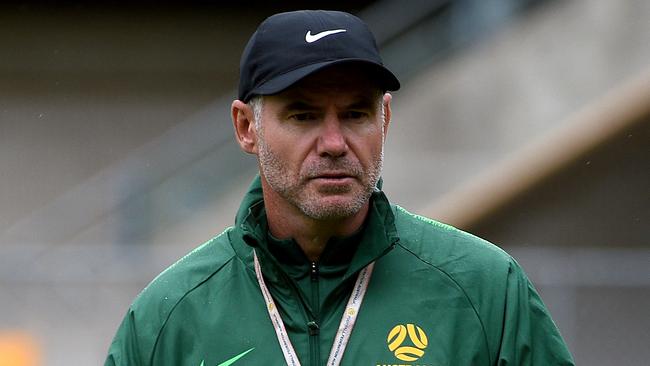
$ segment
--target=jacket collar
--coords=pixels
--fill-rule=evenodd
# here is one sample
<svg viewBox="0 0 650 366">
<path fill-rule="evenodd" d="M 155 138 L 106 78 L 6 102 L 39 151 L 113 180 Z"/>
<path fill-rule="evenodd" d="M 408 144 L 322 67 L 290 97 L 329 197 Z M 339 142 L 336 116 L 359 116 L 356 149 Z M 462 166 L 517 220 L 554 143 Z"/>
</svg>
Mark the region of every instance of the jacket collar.
<svg viewBox="0 0 650 366">
<path fill-rule="evenodd" d="M 368 216 L 361 234 L 359 234 L 360 242 L 354 254 L 344 277 L 350 277 L 367 265 L 389 251 L 399 240 L 395 226 L 393 212 L 389 202 L 383 192 L 377 188 L 371 197 L 371 203 Z M 235 236 L 240 239 L 237 243 L 232 244 L 239 257 L 248 265 L 252 265 L 252 252 L 255 247 L 260 257 L 260 252 L 268 253 L 267 246 L 267 224 L 260 178 L 258 174 L 251 184 L 242 201 L 236 217 Z M 265 276 L 276 277 L 273 273 L 265 272 Z"/>
</svg>

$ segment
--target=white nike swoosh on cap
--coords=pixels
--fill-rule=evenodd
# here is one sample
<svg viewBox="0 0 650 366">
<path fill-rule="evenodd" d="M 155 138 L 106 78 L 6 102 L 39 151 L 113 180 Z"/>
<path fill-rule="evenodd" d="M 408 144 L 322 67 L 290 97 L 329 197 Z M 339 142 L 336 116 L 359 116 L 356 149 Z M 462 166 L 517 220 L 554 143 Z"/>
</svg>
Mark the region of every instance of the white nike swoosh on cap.
<svg viewBox="0 0 650 366">
<path fill-rule="evenodd" d="M 305 36 L 305 40 L 307 43 L 311 43 L 319 40 L 327 36 L 338 33 L 344 32 L 348 31 L 345 29 L 337 29 L 333 30 L 323 31 L 316 34 L 311 35 L 311 30 L 308 31 Z"/>
</svg>

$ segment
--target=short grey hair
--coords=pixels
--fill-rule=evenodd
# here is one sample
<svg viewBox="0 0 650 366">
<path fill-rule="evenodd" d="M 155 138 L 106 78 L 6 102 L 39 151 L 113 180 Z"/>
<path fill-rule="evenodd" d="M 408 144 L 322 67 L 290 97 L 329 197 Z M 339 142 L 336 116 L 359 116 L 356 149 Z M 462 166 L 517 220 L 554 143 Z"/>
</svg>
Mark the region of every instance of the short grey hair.
<svg viewBox="0 0 650 366">
<path fill-rule="evenodd" d="M 256 95 L 252 97 L 248 103 L 253 112 L 254 117 L 255 121 L 254 120 L 255 127 L 259 134 L 261 130 L 261 124 L 264 100 L 262 95 Z"/>
</svg>

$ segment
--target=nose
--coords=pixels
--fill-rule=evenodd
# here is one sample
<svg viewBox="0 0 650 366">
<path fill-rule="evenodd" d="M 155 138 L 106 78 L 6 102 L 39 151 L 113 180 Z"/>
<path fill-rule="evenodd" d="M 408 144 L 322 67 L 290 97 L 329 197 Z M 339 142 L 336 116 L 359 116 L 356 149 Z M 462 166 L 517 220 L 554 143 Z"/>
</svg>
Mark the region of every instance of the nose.
<svg viewBox="0 0 650 366">
<path fill-rule="evenodd" d="M 317 153 L 321 156 L 339 157 L 344 155 L 348 152 L 348 147 L 340 119 L 335 115 L 328 115 L 323 121 L 317 144 Z"/>
</svg>

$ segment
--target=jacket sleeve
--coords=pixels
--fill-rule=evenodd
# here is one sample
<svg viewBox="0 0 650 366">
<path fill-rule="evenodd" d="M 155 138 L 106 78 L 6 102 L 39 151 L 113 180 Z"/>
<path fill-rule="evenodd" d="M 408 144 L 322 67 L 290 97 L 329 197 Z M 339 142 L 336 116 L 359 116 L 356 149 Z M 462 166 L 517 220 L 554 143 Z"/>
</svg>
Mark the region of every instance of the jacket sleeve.
<svg viewBox="0 0 650 366">
<path fill-rule="evenodd" d="M 507 292 L 504 313 L 502 337 L 496 364 L 500 366 L 556 366 L 575 365 L 570 353 L 547 309 L 534 287 L 521 268 L 516 262 L 512 259 L 507 280 Z"/>
<path fill-rule="evenodd" d="M 137 337 L 133 310 L 129 309 L 120 326 L 110 346 L 107 357 L 103 366 L 144 366 L 145 364 L 141 361 L 140 350 Z"/>
</svg>

